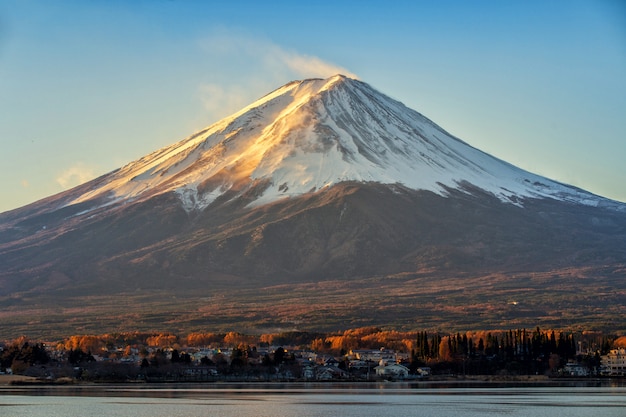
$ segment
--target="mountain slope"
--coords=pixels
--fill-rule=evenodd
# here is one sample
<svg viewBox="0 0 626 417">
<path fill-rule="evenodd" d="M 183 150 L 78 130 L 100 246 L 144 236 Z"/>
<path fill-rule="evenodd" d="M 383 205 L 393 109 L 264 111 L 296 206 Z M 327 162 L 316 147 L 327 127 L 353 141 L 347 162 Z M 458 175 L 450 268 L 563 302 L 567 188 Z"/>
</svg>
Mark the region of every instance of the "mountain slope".
<svg viewBox="0 0 626 417">
<path fill-rule="evenodd" d="M 306 80 L 289 83 L 229 117 L 185 139 L 83 185 L 16 210 L 0 214 L 0 304 L 7 331 L 38 332 L 52 325 L 70 332 L 67 316 L 81 310 L 83 329 L 102 329 L 104 317 L 118 317 L 119 326 L 186 329 L 228 325 L 322 327 L 338 323 L 407 324 L 418 305 L 430 305 L 432 317 L 421 308 L 418 316 L 435 327 L 461 321 L 457 311 L 482 304 L 485 314 L 474 315 L 472 326 L 495 324 L 509 298 L 524 299 L 529 307 L 514 317 L 526 326 L 584 318 L 585 323 L 611 328 L 606 316 L 626 313 L 626 205 L 524 171 L 486 154 L 453 137 L 427 119 L 359 81 L 337 76 L 324 80 Z M 313 302 L 308 311 L 294 294 L 305 294 Z M 324 304 L 327 314 L 315 314 L 315 304 Z M 30 311 L 28 327 L 18 318 Z"/>
</svg>

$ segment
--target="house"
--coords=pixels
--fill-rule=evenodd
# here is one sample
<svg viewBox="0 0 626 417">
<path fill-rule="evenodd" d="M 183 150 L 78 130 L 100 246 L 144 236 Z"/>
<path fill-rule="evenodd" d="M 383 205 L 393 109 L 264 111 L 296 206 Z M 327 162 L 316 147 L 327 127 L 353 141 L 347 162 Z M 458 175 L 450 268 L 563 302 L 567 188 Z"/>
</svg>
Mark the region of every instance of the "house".
<svg viewBox="0 0 626 417">
<path fill-rule="evenodd" d="M 395 362 L 399 361 L 396 352 L 392 350 L 387 350 L 382 348 L 378 350 L 353 350 L 350 352 L 350 356 L 362 361 L 369 361 L 379 363 L 377 362 L 383 361 L 386 363 Z"/>
<path fill-rule="evenodd" d="M 348 374 L 343 370 L 337 367 L 333 366 L 324 366 L 318 368 L 316 378 L 318 380 L 325 380 L 344 379 L 348 377 Z"/>
<path fill-rule="evenodd" d="M 389 365 L 380 365 L 374 368 L 377 376 L 399 378 L 404 378 L 408 377 L 409 372 L 409 368 L 399 364 L 393 364 Z"/>
<path fill-rule="evenodd" d="M 312 362 L 316 362 L 317 360 L 317 353 L 311 351 L 307 351 L 301 350 L 296 353 L 296 358 L 301 358 L 308 361 Z"/>
<path fill-rule="evenodd" d="M 349 362 L 349 365 L 350 369 L 366 369 L 372 367 L 373 369 L 372 362 L 370 361 L 357 360 L 353 360 Z"/>
<path fill-rule="evenodd" d="M 318 357 L 317 360 L 323 366 L 328 367 L 326 366 L 338 367 L 340 363 L 340 362 L 333 357 L 325 356 L 321 357 Z"/>
<path fill-rule="evenodd" d="M 581 364 L 577 363 L 568 362 L 563 369 L 563 375 L 567 376 L 580 377 L 586 377 L 590 375 L 589 369 Z"/>
<path fill-rule="evenodd" d="M 626 348 L 612 349 L 609 354 L 601 356 L 601 374 L 609 376 L 622 376 L 626 375 Z"/>
<path fill-rule="evenodd" d="M 306 363 L 302 368 L 302 377 L 306 380 L 310 380 L 315 379 L 315 368 L 312 363 Z"/>
</svg>

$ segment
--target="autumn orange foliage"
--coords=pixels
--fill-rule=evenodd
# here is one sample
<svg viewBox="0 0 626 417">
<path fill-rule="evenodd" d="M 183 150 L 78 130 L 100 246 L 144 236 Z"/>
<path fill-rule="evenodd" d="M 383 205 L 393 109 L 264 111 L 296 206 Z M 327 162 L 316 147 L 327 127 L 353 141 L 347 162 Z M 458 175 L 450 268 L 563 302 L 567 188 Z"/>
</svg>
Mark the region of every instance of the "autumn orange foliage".
<svg viewBox="0 0 626 417">
<path fill-rule="evenodd" d="M 386 330 L 376 327 L 362 327 L 329 334 L 298 332 L 274 334 L 248 335 L 237 332 L 220 333 L 202 332 L 191 333 L 186 336 L 180 336 L 168 333 L 129 333 L 94 335 L 74 335 L 56 345 L 58 349 L 71 350 L 79 349 L 94 354 L 111 348 L 132 346 L 138 348 L 143 346 L 162 349 L 171 348 L 178 349 L 182 347 L 221 347 L 228 346 L 235 347 L 258 346 L 300 346 L 314 351 L 334 354 L 347 353 L 356 349 L 378 349 L 383 348 L 403 352 L 413 352 L 426 361 L 432 359 L 452 359 L 455 355 L 461 339 L 463 339 L 462 345 L 487 348 L 489 343 L 517 340 L 528 340 L 540 331 L 545 337 L 550 336 L 560 340 L 562 332 L 558 331 L 533 329 L 474 331 L 445 335 L 434 333 L 407 331 Z M 593 332 L 583 332 L 581 336 L 585 339 L 596 341 L 602 336 Z M 626 347 L 626 335 L 613 340 L 614 347 Z"/>
<path fill-rule="evenodd" d="M 626 348 L 626 336 L 622 336 L 618 338 L 613 343 L 616 348 Z"/>
</svg>

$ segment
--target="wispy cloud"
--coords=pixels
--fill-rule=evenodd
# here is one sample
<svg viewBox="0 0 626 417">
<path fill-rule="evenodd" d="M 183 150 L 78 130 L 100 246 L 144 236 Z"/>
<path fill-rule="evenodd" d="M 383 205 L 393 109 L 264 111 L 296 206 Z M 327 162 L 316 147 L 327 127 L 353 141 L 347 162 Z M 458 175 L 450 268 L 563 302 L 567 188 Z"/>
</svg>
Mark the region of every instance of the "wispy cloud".
<svg viewBox="0 0 626 417">
<path fill-rule="evenodd" d="M 232 86 L 223 86 L 216 84 L 201 84 L 199 87 L 200 97 L 205 109 L 211 113 L 220 116 L 225 116 L 249 104 L 249 92 L 241 87 L 236 85 Z"/>
<path fill-rule="evenodd" d="M 220 29 L 201 41 L 201 48 L 213 57 L 221 59 L 227 57 L 231 60 L 249 61 L 251 71 L 265 73 L 269 72 L 277 76 L 282 77 L 291 73 L 303 77 L 318 77 L 325 78 L 340 73 L 354 78 L 358 77 L 354 73 L 343 67 L 316 57 L 285 48 L 267 39 L 252 36 L 230 30 Z"/>
<path fill-rule="evenodd" d="M 67 189 L 79 185 L 92 179 L 96 176 L 94 168 L 91 167 L 82 162 L 78 162 L 69 168 L 60 173 L 56 178 L 56 182 L 64 189 Z"/>
<path fill-rule="evenodd" d="M 326 78 L 339 73 L 354 78 L 358 77 L 347 69 L 318 57 L 285 48 L 269 40 L 250 36 L 230 30 L 222 29 L 202 40 L 201 47 L 210 59 L 210 72 L 216 81 L 204 83 L 199 86 L 199 93 L 206 110 L 216 117 L 223 117 L 234 112 L 275 88 L 294 79 L 315 78 Z"/>
<path fill-rule="evenodd" d="M 342 74 L 354 78 L 359 78 L 346 69 L 325 61 L 315 56 L 302 55 L 294 53 L 290 53 L 285 51 L 280 51 L 282 54 L 282 59 L 287 66 L 296 73 L 305 77 L 309 76 L 317 76 L 324 78 L 337 74 Z"/>
</svg>

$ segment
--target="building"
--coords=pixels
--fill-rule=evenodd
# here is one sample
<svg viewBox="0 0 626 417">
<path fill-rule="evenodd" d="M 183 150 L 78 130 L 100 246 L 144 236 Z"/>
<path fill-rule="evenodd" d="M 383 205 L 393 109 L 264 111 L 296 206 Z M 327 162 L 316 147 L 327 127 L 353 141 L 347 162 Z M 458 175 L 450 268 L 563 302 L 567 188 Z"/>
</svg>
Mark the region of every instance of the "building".
<svg viewBox="0 0 626 417">
<path fill-rule="evenodd" d="M 323 366 L 318 368 L 316 379 L 319 380 L 327 380 L 346 379 L 349 375 L 343 370 L 337 367 L 333 366 Z"/>
<path fill-rule="evenodd" d="M 402 365 L 398 364 L 386 365 L 388 366 L 382 365 L 375 367 L 376 374 L 377 376 L 399 378 L 404 378 L 408 377 L 409 372 L 408 368 Z"/>
<path fill-rule="evenodd" d="M 577 363 L 569 362 L 564 367 L 562 372 L 564 376 L 581 377 L 586 377 L 590 375 L 589 368 L 581 364 Z"/>
<path fill-rule="evenodd" d="M 609 354 L 601 356 L 601 374 L 609 376 L 622 376 L 626 375 L 626 348 L 612 349 Z"/>
<path fill-rule="evenodd" d="M 377 350 L 352 350 L 349 355 L 358 360 L 365 361 L 369 361 L 373 362 L 378 363 L 382 361 L 385 363 L 394 363 L 398 362 L 398 358 L 396 352 L 392 350 L 387 350 L 383 348 Z"/>
</svg>

